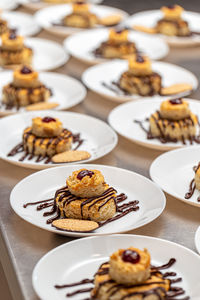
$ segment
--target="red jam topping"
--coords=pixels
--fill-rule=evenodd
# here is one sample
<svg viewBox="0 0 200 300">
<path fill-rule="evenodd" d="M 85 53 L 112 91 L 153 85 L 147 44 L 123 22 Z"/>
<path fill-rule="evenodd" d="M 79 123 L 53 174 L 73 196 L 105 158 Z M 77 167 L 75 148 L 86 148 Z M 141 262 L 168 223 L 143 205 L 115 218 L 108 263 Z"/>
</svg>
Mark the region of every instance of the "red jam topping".
<svg viewBox="0 0 200 300">
<path fill-rule="evenodd" d="M 82 178 L 86 177 L 84 176 L 89 176 L 91 178 L 93 174 L 94 176 L 94 172 L 87 170 L 83 170 L 79 172 L 77 176 L 77 179 L 82 180 Z"/>
<path fill-rule="evenodd" d="M 122 254 L 122 259 L 124 262 L 128 262 L 134 264 L 138 263 L 140 260 L 140 256 L 136 251 L 130 250 L 125 250 Z"/>
<path fill-rule="evenodd" d="M 173 99 L 169 101 L 171 104 L 175 105 L 182 104 L 182 102 L 183 104 L 182 99 Z"/>
<path fill-rule="evenodd" d="M 25 66 L 24 65 L 20 72 L 23 74 L 28 74 L 32 73 L 32 70 L 29 68 Z"/>
<path fill-rule="evenodd" d="M 143 57 L 139 55 L 138 55 L 136 59 L 137 62 L 142 63 L 145 61 Z"/>
<path fill-rule="evenodd" d="M 44 117 L 42 120 L 42 122 L 48 123 L 52 122 L 56 122 L 56 119 L 55 119 L 51 117 Z"/>
</svg>

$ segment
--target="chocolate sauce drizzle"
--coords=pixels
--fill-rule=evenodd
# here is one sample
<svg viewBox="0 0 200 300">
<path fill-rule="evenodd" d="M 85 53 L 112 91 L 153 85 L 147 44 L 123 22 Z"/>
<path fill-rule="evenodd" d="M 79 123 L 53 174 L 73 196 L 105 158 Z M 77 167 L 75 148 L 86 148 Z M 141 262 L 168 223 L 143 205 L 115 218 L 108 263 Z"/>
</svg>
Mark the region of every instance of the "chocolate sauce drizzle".
<svg viewBox="0 0 200 300">
<path fill-rule="evenodd" d="M 189 189 L 187 193 L 186 193 L 184 198 L 186 199 L 190 199 L 193 195 L 196 188 L 195 179 L 193 178 L 190 183 L 189 185 Z M 200 162 L 198 165 L 193 167 L 194 172 L 196 173 L 200 166 Z M 200 196 L 198 196 L 197 201 L 200 202 Z"/>
<path fill-rule="evenodd" d="M 16 145 L 7 155 L 8 157 L 12 157 L 20 153 L 24 153 L 23 154 L 18 160 L 20 161 L 24 161 L 26 159 L 31 160 L 35 159 L 36 164 L 37 163 L 41 163 L 39 162 L 44 161 L 45 164 L 54 163 L 51 161 L 51 157 L 47 156 L 41 156 L 43 155 L 35 156 L 34 153 L 37 139 L 36 138 L 33 140 L 33 144 L 32 153 L 29 153 L 27 148 L 26 150 L 23 144 L 23 142 Z M 65 139 L 70 137 L 71 135 L 72 137 L 73 144 L 76 144 L 73 150 L 76 150 L 83 144 L 84 140 L 85 139 L 81 139 L 80 133 L 74 134 L 67 130 L 68 129 L 63 129 L 63 131 L 66 135 L 68 132 L 68 136 L 63 137 L 65 138 Z M 55 137 L 50 139 L 46 146 L 48 150 L 48 148 L 52 143 L 56 146 L 60 141 L 60 137 Z M 32 134 L 30 130 L 24 134 L 25 141 L 27 141 L 30 135 Z M 45 139 L 46 138 L 41 138 L 40 144 L 41 146 Z"/>
<path fill-rule="evenodd" d="M 146 296 L 155 295 L 161 300 L 161 292 L 164 296 L 164 300 L 188 300 L 191 298 L 187 296 L 183 298 L 177 298 L 177 296 L 185 294 L 184 288 L 179 287 L 175 287 L 171 285 L 178 282 L 182 280 L 182 278 L 169 279 L 167 278 L 178 275 L 174 272 L 169 272 L 163 273 L 159 270 L 167 269 L 171 267 L 176 261 L 177 259 L 171 258 L 168 263 L 161 266 L 151 266 L 151 275 L 161 275 L 163 279 L 168 279 L 170 284 L 169 291 L 166 291 L 163 287 L 159 286 L 154 288 L 150 286 L 156 284 L 161 286 L 165 281 L 156 281 L 149 282 L 128 286 L 121 284 L 116 284 L 113 279 L 105 280 L 100 282 L 98 287 L 95 291 L 95 294 L 91 295 L 87 300 L 94 300 L 97 296 L 101 287 L 109 283 L 113 284 L 105 291 L 111 296 L 112 296 L 122 289 L 125 289 L 128 293 L 123 296 L 121 296 L 120 300 L 124 300 L 136 295 L 141 295 L 143 300 Z M 96 275 L 103 276 L 109 273 L 109 266 L 107 261 L 101 265 L 96 273 L 94 274 L 93 279 L 84 279 L 78 282 L 72 283 L 71 284 L 57 285 L 53 286 L 57 289 L 62 289 L 82 285 L 89 284 L 93 284 L 90 287 L 82 289 L 74 290 L 73 292 L 65 294 L 67 297 L 71 297 L 75 295 L 83 293 L 92 291 L 94 287 L 94 280 Z M 132 288 L 139 287 L 144 287 L 149 285 L 150 289 L 142 291 L 134 292 L 129 292 Z"/>
<path fill-rule="evenodd" d="M 87 199 L 81 203 L 81 214 L 83 218 L 83 209 L 85 205 L 91 203 L 88 208 L 90 210 L 92 206 L 96 204 L 105 200 L 98 208 L 99 212 L 109 201 L 114 200 L 116 207 L 116 212 L 117 212 L 115 216 L 105 221 L 98 223 L 100 228 L 101 227 L 111 222 L 119 219 L 130 213 L 139 210 L 139 205 L 138 207 L 139 201 L 137 200 L 131 201 L 127 203 L 120 205 L 119 204 L 127 199 L 127 196 L 123 193 L 122 193 L 115 197 L 116 190 L 114 188 L 110 187 L 103 193 L 99 196 L 93 197 Z M 51 224 L 55 220 L 61 217 L 67 218 L 63 210 L 62 217 L 56 202 L 56 198 L 59 196 L 58 202 L 63 201 L 63 207 L 68 205 L 72 202 L 81 199 L 71 194 L 66 186 L 57 190 L 53 198 L 48 199 L 35 202 L 29 202 L 24 204 L 23 207 L 26 208 L 29 206 L 36 205 L 36 210 L 42 210 L 48 207 L 52 207 L 51 211 L 44 212 L 44 217 L 56 214 L 51 218 L 46 220 L 47 224 Z"/>
<path fill-rule="evenodd" d="M 134 120 L 134 122 L 138 124 L 143 131 L 147 134 L 147 139 L 156 139 L 160 141 L 161 143 L 165 144 L 170 142 L 172 143 L 176 143 L 179 141 L 178 140 L 169 136 L 165 135 L 165 134 L 162 128 L 166 128 L 166 124 L 165 122 L 166 120 L 162 118 L 159 112 L 160 111 L 155 112 L 158 114 L 158 119 L 153 115 L 150 116 L 155 120 L 155 124 L 160 134 L 160 136 L 153 136 L 151 132 L 150 127 L 147 129 L 144 124 L 147 122 L 149 123 L 149 119 L 148 118 L 144 120 Z M 194 123 L 191 117 L 190 117 L 183 119 L 181 124 L 178 125 L 182 127 L 182 128 L 186 128 L 190 126 L 194 125 Z M 200 144 L 200 135 L 195 136 L 191 136 L 189 135 L 187 140 L 189 140 L 190 145 L 191 145 L 195 143 Z M 175 127 L 173 119 L 172 121 L 168 120 L 168 122 L 167 126 L 170 126 L 173 130 Z M 182 136 L 180 141 L 185 145 L 187 144 L 186 141 L 186 137 Z M 198 126 L 200 131 L 200 125 L 198 121 Z M 160 126 L 159 122 L 162 122 L 162 126 Z"/>
</svg>

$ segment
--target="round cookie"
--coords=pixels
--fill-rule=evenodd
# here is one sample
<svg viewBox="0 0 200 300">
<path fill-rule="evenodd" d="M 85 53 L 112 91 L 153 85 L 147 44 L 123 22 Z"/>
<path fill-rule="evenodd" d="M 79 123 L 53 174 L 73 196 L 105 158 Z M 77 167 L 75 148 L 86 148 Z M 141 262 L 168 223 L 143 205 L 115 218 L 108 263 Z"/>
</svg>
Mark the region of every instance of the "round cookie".
<svg viewBox="0 0 200 300">
<path fill-rule="evenodd" d="M 81 170 L 74 171 L 71 176 L 67 177 L 66 183 L 68 187 L 70 192 L 74 195 L 81 198 L 98 196 L 102 194 L 106 189 L 106 185 L 105 182 L 104 177 L 100 171 L 99 170 L 95 170 L 79 169 Z"/>
<path fill-rule="evenodd" d="M 147 280 L 150 276 L 150 255 L 146 248 L 143 251 L 136 248 L 131 247 L 127 249 L 120 249 L 111 255 L 110 260 L 110 266 L 109 273 L 112 279 L 116 281 L 116 282 L 120 284 L 131 285 L 141 283 Z"/>
<path fill-rule="evenodd" d="M 138 76 L 144 76 L 152 74 L 152 69 L 150 60 L 146 57 L 138 55 L 136 56 L 134 56 L 129 59 L 129 70 L 133 75 Z"/>
</svg>

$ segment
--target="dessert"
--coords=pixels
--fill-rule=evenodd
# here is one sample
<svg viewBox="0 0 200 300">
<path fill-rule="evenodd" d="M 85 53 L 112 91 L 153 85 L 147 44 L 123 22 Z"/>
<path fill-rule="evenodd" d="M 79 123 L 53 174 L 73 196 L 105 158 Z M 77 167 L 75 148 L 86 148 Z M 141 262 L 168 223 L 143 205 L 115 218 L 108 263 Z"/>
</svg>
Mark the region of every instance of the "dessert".
<svg viewBox="0 0 200 300">
<path fill-rule="evenodd" d="M 71 150 L 72 146 L 72 143 L 79 143 L 74 150 L 75 150 L 82 144 L 83 140 L 80 139 L 80 134 L 73 135 L 72 132 L 67 129 L 63 128 L 63 124 L 59 119 L 47 116 L 42 118 L 40 117 L 36 117 L 32 119 L 32 125 L 24 129 L 22 137 L 22 142 L 12 149 L 8 154 L 8 156 L 13 156 L 21 152 L 25 152 L 23 156 L 19 158 L 19 161 L 23 161 L 26 157 L 30 160 L 36 157 L 36 162 L 40 162 L 45 159 L 46 159 L 45 163 L 53 162 L 51 158 L 55 155 Z"/>
<path fill-rule="evenodd" d="M 143 26 L 137 25 L 134 26 L 134 29 L 137 30 L 152 34 L 158 33 L 161 34 L 168 36 L 188 37 L 192 35 L 193 33 L 190 29 L 189 26 L 188 22 L 183 19 L 182 16 L 184 10 L 181 6 L 177 5 L 170 5 L 166 6 L 162 6 L 161 10 L 163 17 L 159 20 L 157 22 L 155 26 L 151 28 Z M 194 34 L 198 34 L 196 33 L 194 31 Z"/>
<path fill-rule="evenodd" d="M 182 36 L 180 37 L 190 36 L 190 31 L 189 27 L 188 22 L 182 19 L 182 14 L 184 9 L 181 6 L 177 5 L 168 5 L 170 6 L 165 6 L 161 8 L 161 10 L 163 14 L 163 18 L 158 21 L 155 30 L 159 33 L 170 36 Z"/>
<path fill-rule="evenodd" d="M 135 43 L 128 40 L 128 33 L 129 33 L 127 29 L 110 29 L 109 34 L 108 40 L 104 42 L 102 42 L 100 46 L 94 51 L 95 56 L 105 58 L 126 58 L 131 55 L 135 54 L 137 51 L 135 44 Z"/>
<path fill-rule="evenodd" d="M 157 73 L 152 70 L 151 62 L 148 58 L 144 56 L 137 55 L 129 58 L 129 69 L 122 74 L 119 80 L 119 87 L 130 94 L 137 94 L 143 96 L 151 96 L 155 94 L 160 94 L 161 90 L 161 76 Z"/>
<path fill-rule="evenodd" d="M 186 140 L 189 140 L 191 145 L 194 142 L 199 143 L 200 141 L 198 135 L 198 128 L 199 124 L 198 121 L 198 117 L 193 113 L 191 111 L 189 107 L 189 103 L 185 100 L 181 98 L 176 99 L 168 100 L 162 102 L 160 106 L 160 110 L 156 111 L 155 113 L 151 114 L 149 119 L 147 121 L 149 124 L 149 130 L 145 130 L 144 126 L 143 126 L 141 121 L 134 121 L 140 124 L 142 129 L 146 131 L 147 135 L 147 138 L 151 139 L 155 138 L 159 139 L 162 143 L 171 142 L 175 142 L 180 141 L 184 144 L 186 144 Z"/>
<path fill-rule="evenodd" d="M 8 26 L 7 21 L 3 19 L 0 17 L 0 35 L 1 35 L 7 31 L 8 30 Z"/>
<path fill-rule="evenodd" d="M 27 66 L 22 66 L 15 70 L 13 74 L 13 81 L 5 86 L 4 85 L 3 90 L 2 103 L 6 105 L 7 108 L 10 108 L 14 106 L 18 108 L 21 107 L 40 102 L 44 102 L 48 100 L 52 94 L 50 89 L 45 86 L 39 79 L 38 73 L 31 68 Z"/>
<path fill-rule="evenodd" d="M 17 65 L 22 64 L 31 65 L 32 61 L 33 52 L 32 49 L 24 45 L 24 39 L 21 35 L 17 35 L 15 30 L 11 30 L 7 32 L 3 34 L 2 34 L 1 38 L 0 55 L 0 64 L 1 66 L 12 65 Z"/>
<path fill-rule="evenodd" d="M 195 172 L 195 176 L 194 177 L 191 181 L 189 185 L 189 190 L 185 195 L 185 199 L 190 199 L 193 195 L 196 188 L 199 192 L 200 190 L 200 163 L 198 163 L 198 165 L 193 167 L 193 171 Z M 197 199 L 198 202 L 200 202 L 200 196 L 198 196 Z"/>
<path fill-rule="evenodd" d="M 78 1 L 73 4 L 73 9 L 72 13 L 63 18 L 62 22 L 65 26 L 81 28 L 89 28 L 93 27 L 98 23 L 98 19 L 97 16 L 90 11 L 90 6 L 89 4 L 84 2 L 85 1 Z"/>
<path fill-rule="evenodd" d="M 73 172 L 66 180 L 66 185 L 57 190 L 53 198 L 31 203 L 26 203 L 24 206 L 25 208 L 30 205 L 37 205 L 37 211 L 47 207 L 52 206 L 51 211 L 43 213 L 44 216 L 54 215 L 53 217 L 47 220 L 47 224 L 52 223 L 53 226 L 60 230 L 71 231 L 74 227 L 74 231 L 85 232 L 91 230 L 91 231 L 103 226 L 124 216 L 139 209 L 138 205 L 139 201 L 135 200 L 120 204 L 128 198 L 124 193 L 117 195 L 117 191 L 105 181 L 103 174 L 98 170 L 94 169 L 90 170 L 85 168 L 83 169 L 79 169 Z M 87 222 L 79 222 L 79 221 L 87 220 Z"/>
<path fill-rule="evenodd" d="M 147 249 L 141 250 L 134 247 L 130 247 L 127 249 L 120 249 L 111 255 L 108 262 L 102 263 L 92 279 L 86 278 L 78 282 L 70 283 L 72 284 L 55 285 L 55 289 L 62 289 L 89 284 L 91 285 L 88 288 L 75 290 L 66 294 L 67 297 L 72 297 L 75 295 L 88 292 L 91 296 L 86 299 L 107 300 L 121 300 L 125 299 L 136 300 L 155 300 L 180 299 L 179 296 L 185 294 L 185 290 L 180 287 L 174 286 L 174 283 L 181 281 L 181 278 L 177 278 L 171 279 L 170 277 L 178 275 L 174 272 L 162 272 L 163 269 L 167 269 L 176 263 L 176 259 L 172 258 L 166 264 L 159 266 L 150 266 L 150 255 Z M 184 297 L 184 300 L 188 300 L 190 297 Z"/>
</svg>

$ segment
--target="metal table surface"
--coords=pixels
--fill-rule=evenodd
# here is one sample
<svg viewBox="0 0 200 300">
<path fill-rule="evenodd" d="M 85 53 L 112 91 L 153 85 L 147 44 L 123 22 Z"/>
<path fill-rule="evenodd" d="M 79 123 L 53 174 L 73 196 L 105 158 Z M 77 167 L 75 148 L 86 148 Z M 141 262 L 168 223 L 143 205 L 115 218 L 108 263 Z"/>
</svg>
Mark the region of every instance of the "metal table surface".
<svg viewBox="0 0 200 300">
<path fill-rule="evenodd" d="M 24 299 L 29 300 L 34 300 L 38 299 L 33 290 L 31 282 L 32 270 L 39 259 L 50 250 L 64 243 L 71 241 L 73 239 L 51 233 L 35 227 L 19 218 L 12 210 L 9 204 L 9 195 L 15 184 L 25 177 L 34 172 L 33 170 L 22 168 L 0 161 L 0 227 L 1 231 L 0 238 L 0 258 L 12 295 L 13 299 L 20 300 Z M 194 242 L 194 234 L 200 222 L 200 218 L 199 209 L 188 205 L 167 195 L 167 205 L 163 214 L 153 222 L 139 229 L 133 231 L 130 233 L 152 236 L 162 238 L 179 243 L 195 251 Z M 103 158 L 96 161 L 94 163 L 110 165 L 125 168 L 139 173 L 145 176 L 149 177 L 148 169 L 151 163 L 161 152 L 141 147 L 119 136 L 119 142 L 114 151 Z M 116 105 L 115 103 L 96 95 L 89 91 L 87 96 L 84 102 L 71 109 L 73 111 L 91 115 L 106 121 L 108 114 Z M 190 70 L 200 77 L 199 59 L 200 55 L 200 46 L 195 48 L 177 49 L 171 49 L 170 53 L 165 60 L 182 66 Z M 160 0 L 144 1 L 120 0 L 108 0 L 103 3 L 126 9 L 130 13 L 144 9 L 158 8 L 166 2 Z M 55 71 L 70 75 L 79 78 L 83 70 L 88 67 L 72 58 L 65 66 Z M 196 11 L 200 11 L 199 0 L 194 1 L 176 1 L 184 5 L 188 9 Z M 38 36 L 43 38 L 55 40 L 62 43 L 62 39 L 47 33 L 42 30 Z M 191 97 L 200 99 L 200 92 L 198 89 Z M 22 11 L 31 12 L 22 8 L 17 9 Z"/>
</svg>

